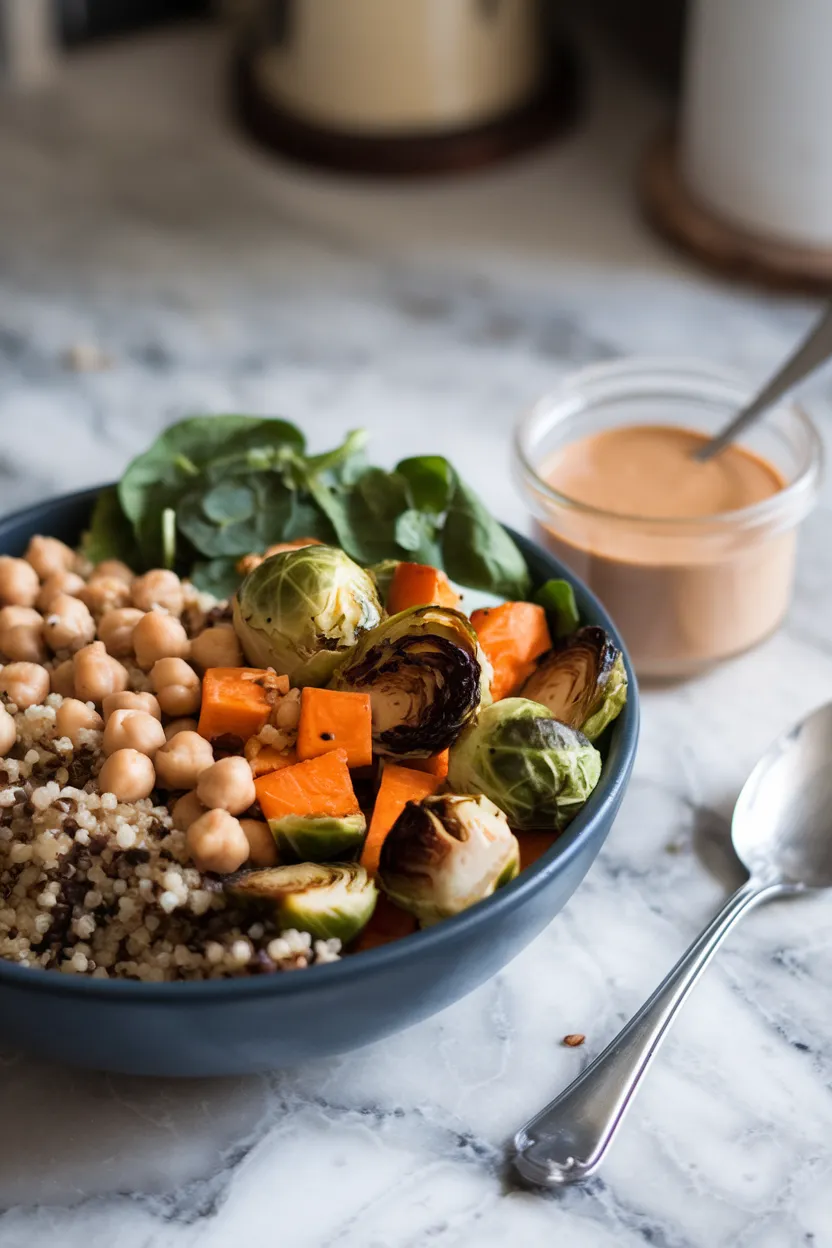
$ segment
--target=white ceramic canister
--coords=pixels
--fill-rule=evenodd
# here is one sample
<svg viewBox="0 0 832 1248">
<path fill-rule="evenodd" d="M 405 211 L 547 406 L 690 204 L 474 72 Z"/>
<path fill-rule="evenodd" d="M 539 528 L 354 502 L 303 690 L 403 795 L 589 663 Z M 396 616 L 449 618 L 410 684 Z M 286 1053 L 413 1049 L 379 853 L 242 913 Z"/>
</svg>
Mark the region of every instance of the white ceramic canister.
<svg viewBox="0 0 832 1248">
<path fill-rule="evenodd" d="M 291 0 L 283 2 L 284 21 L 280 37 L 258 51 L 254 69 L 260 88 L 270 100 L 308 124 L 347 134 L 374 136 L 452 131 L 487 123 L 525 105 L 539 86 L 546 46 L 541 36 L 539 0 Z"/>
<path fill-rule="evenodd" d="M 681 173 L 689 190 L 705 208 L 744 231 L 800 247 L 832 248 L 832 0 L 693 0 L 689 18 L 680 150 Z"/>
</svg>

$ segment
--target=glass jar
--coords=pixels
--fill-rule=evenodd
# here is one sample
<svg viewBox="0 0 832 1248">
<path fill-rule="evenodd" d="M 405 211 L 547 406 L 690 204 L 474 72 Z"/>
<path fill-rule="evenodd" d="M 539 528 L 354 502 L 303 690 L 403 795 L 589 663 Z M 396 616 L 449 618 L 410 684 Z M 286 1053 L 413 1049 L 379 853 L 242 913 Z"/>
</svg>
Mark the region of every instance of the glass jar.
<svg viewBox="0 0 832 1248">
<path fill-rule="evenodd" d="M 533 406 L 516 428 L 514 470 L 537 523 L 537 538 L 589 585 L 612 614 L 640 677 L 651 679 L 686 678 L 758 643 L 778 627 L 788 607 L 792 590 L 797 528 L 816 502 L 822 470 L 821 443 L 813 424 L 801 408 L 789 403 L 774 408 L 743 436 L 740 444 L 775 467 L 786 484 L 782 490 L 752 506 L 703 518 L 661 519 L 622 516 L 580 503 L 558 492 L 546 481 L 546 464 L 564 444 L 616 427 L 632 425 L 670 425 L 713 435 L 751 396 L 751 389 L 730 372 L 697 361 L 636 359 L 601 364 L 574 374 Z"/>
</svg>

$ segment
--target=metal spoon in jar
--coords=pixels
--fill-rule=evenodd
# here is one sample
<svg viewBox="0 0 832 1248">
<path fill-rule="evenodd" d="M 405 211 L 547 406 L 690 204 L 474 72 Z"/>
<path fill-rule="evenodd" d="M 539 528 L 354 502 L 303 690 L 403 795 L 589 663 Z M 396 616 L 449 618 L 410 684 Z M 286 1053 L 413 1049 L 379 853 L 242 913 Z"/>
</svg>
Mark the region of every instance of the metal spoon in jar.
<svg viewBox="0 0 832 1248">
<path fill-rule="evenodd" d="M 753 399 L 749 401 L 725 428 L 694 453 L 693 458 L 699 462 L 706 462 L 723 450 L 744 430 L 769 408 L 782 398 L 832 357 L 832 305 L 830 305 L 810 332 L 793 354 L 764 386 Z"/>
<path fill-rule="evenodd" d="M 660 986 L 600 1056 L 561 1094 L 516 1134 L 514 1163 L 520 1175 L 531 1184 L 552 1188 L 582 1181 L 597 1171 L 649 1066 L 684 1001 L 721 944 L 740 917 L 761 901 L 832 887 L 832 703 L 818 709 L 778 739 L 757 764 L 742 789 L 733 814 L 732 845 L 750 876 L 690 947 Z"/>
</svg>

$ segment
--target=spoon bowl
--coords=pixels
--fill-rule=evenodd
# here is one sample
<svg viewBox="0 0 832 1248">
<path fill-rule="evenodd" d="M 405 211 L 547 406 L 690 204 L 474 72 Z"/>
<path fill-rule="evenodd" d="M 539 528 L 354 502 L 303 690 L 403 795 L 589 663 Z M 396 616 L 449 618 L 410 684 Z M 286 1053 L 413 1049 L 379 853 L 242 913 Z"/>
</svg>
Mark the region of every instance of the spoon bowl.
<svg viewBox="0 0 832 1248">
<path fill-rule="evenodd" d="M 763 882 L 780 881 L 790 892 L 832 887 L 832 703 L 819 708 L 779 737 L 757 764 L 744 785 L 735 807 L 732 824 L 732 840 L 736 853 L 753 878 Z"/>
</svg>

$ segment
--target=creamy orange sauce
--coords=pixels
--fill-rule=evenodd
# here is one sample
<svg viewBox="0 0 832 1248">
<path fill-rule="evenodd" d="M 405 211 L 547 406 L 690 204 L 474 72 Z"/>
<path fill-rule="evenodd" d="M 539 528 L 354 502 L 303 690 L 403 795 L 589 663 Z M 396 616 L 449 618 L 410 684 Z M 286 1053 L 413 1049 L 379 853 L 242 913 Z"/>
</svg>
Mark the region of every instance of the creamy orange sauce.
<svg viewBox="0 0 832 1248">
<path fill-rule="evenodd" d="M 543 476 L 558 492 L 575 501 L 622 516 L 673 519 L 705 517 L 745 508 L 773 496 L 786 486 L 779 472 L 769 463 L 743 448 L 733 445 L 706 463 L 698 463 L 691 457 L 708 439 L 705 435 L 679 427 L 646 425 L 612 428 L 571 443 L 558 450 L 546 463 Z"/>
<path fill-rule="evenodd" d="M 786 610 L 790 596 L 796 536 L 794 530 L 766 532 L 760 525 L 709 525 L 709 518 L 738 511 L 770 498 L 787 486 L 776 467 L 736 445 L 702 465 L 691 454 L 707 440 L 705 435 L 677 427 L 644 425 L 608 429 L 562 447 L 541 466 L 541 474 L 562 496 L 598 510 L 587 511 L 550 501 L 550 518 L 539 531 L 549 548 L 591 586 L 610 611 L 624 637 L 640 676 L 665 678 L 693 674 L 717 660 L 743 651 L 776 629 Z"/>
</svg>

